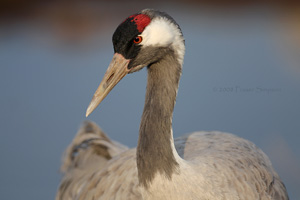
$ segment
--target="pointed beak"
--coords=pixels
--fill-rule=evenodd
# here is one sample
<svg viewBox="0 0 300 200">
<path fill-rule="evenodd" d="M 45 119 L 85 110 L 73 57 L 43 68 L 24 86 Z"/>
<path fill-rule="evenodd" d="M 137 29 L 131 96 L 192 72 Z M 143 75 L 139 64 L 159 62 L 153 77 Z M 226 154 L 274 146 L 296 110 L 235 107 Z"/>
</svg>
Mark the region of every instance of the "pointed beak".
<svg viewBox="0 0 300 200">
<path fill-rule="evenodd" d="M 116 85 L 124 76 L 128 74 L 130 70 L 127 67 L 129 63 L 130 60 L 124 58 L 121 54 L 115 53 L 111 62 L 105 74 L 92 99 L 87 109 L 86 113 L 86 117 L 92 113 L 101 102 Z"/>
</svg>

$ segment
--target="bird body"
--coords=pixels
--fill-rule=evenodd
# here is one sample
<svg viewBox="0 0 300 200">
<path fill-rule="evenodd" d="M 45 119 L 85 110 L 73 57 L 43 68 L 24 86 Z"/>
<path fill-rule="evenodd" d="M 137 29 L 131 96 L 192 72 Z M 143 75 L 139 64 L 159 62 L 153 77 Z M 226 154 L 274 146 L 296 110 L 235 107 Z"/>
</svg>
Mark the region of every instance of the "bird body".
<svg viewBox="0 0 300 200">
<path fill-rule="evenodd" d="M 57 200 L 66 200 L 70 199 L 83 200 L 117 199 L 172 200 L 208 200 L 223 200 L 227 199 L 236 200 L 256 199 L 269 200 L 273 199 L 287 200 L 288 196 L 284 185 L 273 168 L 267 156 L 251 142 L 228 133 L 216 132 L 197 132 L 185 135 L 174 140 L 172 126 L 172 118 L 182 67 L 185 47 L 181 30 L 173 18 L 165 13 L 150 9 L 146 9 L 137 14 L 132 15 L 120 24 L 113 35 L 114 57 L 87 110 L 87 116 L 91 113 L 113 88 L 126 74 L 135 72 L 147 66 L 148 74 L 147 86 L 144 109 L 140 125 L 138 145 L 136 149 L 128 149 L 110 140 L 104 133 L 99 134 L 99 129 L 94 123 L 88 122 L 80 131 L 69 148 L 66 154 L 65 175 L 57 195 Z M 84 145 L 74 145 L 76 138 L 85 136 Z"/>
<path fill-rule="evenodd" d="M 183 136 L 175 139 L 175 144 L 176 150 L 181 159 L 180 164 L 180 168 L 176 174 L 170 179 L 161 174 L 157 174 L 150 186 L 148 191 L 142 192 L 143 188 L 139 186 L 137 166 L 136 163 L 136 148 L 132 149 L 120 148 L 120 152 L 111 158 L 107 158 L 107 162 L 103 165 L 98 160 L 98 166 L 95 165 L 91 170 L 87 170 L 91 163 L 84 160 L 77 159 L 78 161 L 77 166 L 81 166 L 79 170 L 74 166 L 70 167 L 63 180 L 58 193 L 56 199 L 72 200 L 75 199 L 86 200 L 95 199 L 99 200 L 114 199 L 128 199 L 132 200 L 149 199 L 164 199 L 168 200 L 185 199 L 212 199 L 216 200 L 220 199 L 286 199 L 285 189 L 277 174 L 273 169 L 269 160 L 265 154 L 252 143 L 248 141 L 228 133 L 216 132 L 217 131 L 207 132 L 202 131 L 189 134 Z M 97 152 L 98 144 L 90 144 L 88 148 L 82 150 L 77 156 L 85 155 L 85 159 L 95 156 L 100 157 L 102 156 L 96 153 L 88 155 L 86 151 Z M 85 132 L 81 129 L 81 133 L 91 136 L 95 138 L 96 132 Z M 95 123 L 87 122 L 84 127 L 92 126 L 96 127 Z M 100 138 L 93 141 L 100 143 L 104 140 Z M 77 150 L 72 144 L 69 149 Z M 113 153 L 103 153 L 103 155 L 113 155 Z M 105 144 L 109 149 L 110 141 Z"/>
</svg>

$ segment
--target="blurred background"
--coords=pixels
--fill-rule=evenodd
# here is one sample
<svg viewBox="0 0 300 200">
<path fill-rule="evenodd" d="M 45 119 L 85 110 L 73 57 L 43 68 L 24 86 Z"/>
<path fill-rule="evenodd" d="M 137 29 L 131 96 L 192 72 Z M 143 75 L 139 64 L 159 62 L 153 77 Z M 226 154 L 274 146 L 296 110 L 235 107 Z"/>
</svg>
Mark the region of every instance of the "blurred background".
<svg viewBox="0 0 300 200">
<path fill-rule="evenodd" d="M 59 171 L 62 153 L 70 142 L 85 118 L 85 111 L 112 58 L 113 52 L 111 37 L 116 27 L 128 16 L 145 8 L 153 8 L 168 12 L 181 25 L 186 41 L 186 53 L 184 67 L 174 114 L 173 127 L 175 137 L 198 130 L 218 130 L 232 133 L 252 141 L 269 156 L 275 168 L 285 183 L 291 199 L 300 199 L 300 105 L 300 8 L 299 1 L 235 0 L 222 1 L 214 0 L 141 1 L 93 0 L 60 1 L 40 0 L 0 0 L 0 118 L 1 137 L 0 142 L 0 199 L 53 200 L 61 178 Z M 146 69 L 128 76 L 117 86 L 88 119 L 97 122 L 110 137 L 130 147 L 135 147 L 137 143 L 139 124 L 144 102 L 146 82 Z"/>
</svg>

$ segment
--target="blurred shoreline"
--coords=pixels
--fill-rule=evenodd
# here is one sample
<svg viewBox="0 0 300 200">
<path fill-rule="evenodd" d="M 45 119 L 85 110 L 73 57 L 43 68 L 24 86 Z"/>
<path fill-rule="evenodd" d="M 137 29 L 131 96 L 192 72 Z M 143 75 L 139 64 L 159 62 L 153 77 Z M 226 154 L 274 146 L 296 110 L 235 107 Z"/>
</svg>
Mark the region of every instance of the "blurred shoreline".
<svg viewBox="0 0 300 200">
<path fill-rule="evenodd" d="M 292 0 L 279 0 L 275 1 L 267 0 L 248 0 L 244 1 L 234 0 L 223 1 L 219 0 L 186 0 L 188 1 L 179 0 L 173 1 L 169 0 L 162 3 L 158 0 L 145 3 L 145 2 L 136 0 L 128 1 L 115 0 L 111 1 L 81 0 L 72 1 L 64 0 L 65 1 L 35 0 L 24 1 L 20 0 L 4 0 L 0 2 L 0 36 L 8 33 L 5 32 L 13 33 L 15 26 L 25 23 L 49 32 L 61 42 L 65 42 L 69 44 L 76 43 L 83 41 L 87 41 L 96 36 L 93 34 L 101 32 L 104 33 L 109 29 L 113 28 L 119 23 L 119 19 L 123 17 L 147 7 L 156 8 L 160 8 L 162 4 L 165 9 L 169 5 L 173 5 L 169 7 L 177 7 L 188 6 L 192 9 L 197 8 L 204 10 L 208 10 L 213 13 L 235 13 L 244 12 L 248 8 L 255 7 L 273 11 L 279 13 L 278 20 L 282 25 L 286 35 L 286 42 L 291 43 L 292 48 L 300 49 L 300 1 Z"/>
</svg>

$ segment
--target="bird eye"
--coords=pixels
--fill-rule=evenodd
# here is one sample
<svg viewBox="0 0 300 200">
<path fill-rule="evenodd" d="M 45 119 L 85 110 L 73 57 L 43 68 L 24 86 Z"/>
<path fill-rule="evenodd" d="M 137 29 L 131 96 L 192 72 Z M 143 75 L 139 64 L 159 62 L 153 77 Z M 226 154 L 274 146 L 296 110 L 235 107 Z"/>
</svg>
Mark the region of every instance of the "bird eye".
<svg viewBox="0 0 300 200">
<path fill-rule="evenodd" d="M 142 36 L 138 36 L 134 38 L 133 42 L 136 44 L 138 44 L 142 42 Z"/>
</svg>

